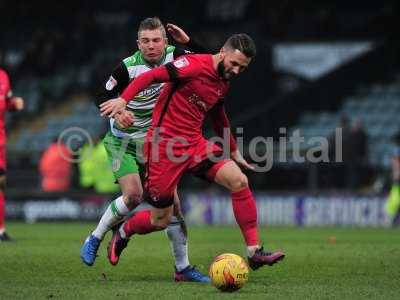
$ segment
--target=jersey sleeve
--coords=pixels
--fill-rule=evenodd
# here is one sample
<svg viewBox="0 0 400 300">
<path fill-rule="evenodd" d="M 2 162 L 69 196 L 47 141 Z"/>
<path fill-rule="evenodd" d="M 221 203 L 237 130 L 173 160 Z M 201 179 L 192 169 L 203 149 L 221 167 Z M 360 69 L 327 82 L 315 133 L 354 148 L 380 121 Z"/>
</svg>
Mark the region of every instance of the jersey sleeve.
<svg viewBox="0 0 400 300">
<path fill-rule="evenodd" d="M 154 83 L 168 82 L 170 79 L 169 73 L 165 65 L 158 67 L 144 73 L 143 73 L 130 82 L 129 84 L 120 96 L 123 99 L 128 102 L 134 98 L 137 94 L 145 89 Z"/>
<path fill-rule="evenodd" d="M 122 92 L 128 85 L 130 80 L 128 71 L 125 64 L 122 62 L 116 67 L 115 67 L 110 76 L 101 88 L 96 98 L 96 106 L 112 98 L 118 97 Z"/>
<path fill-rule="evenodd" d="M 206 48 L 205 46 L 200 43 L 197 39 L 193 38 L 192 37 L 186 45 L 190 50 L 196 53 L 202 54 L 200 53 L 206 54 L 211 52 L 211 50 Z"/>
<path fill-rule="evenodd" d="M 230 152 L 233 152 L 237 150 L 237 144 L 232 132 L 229 120 L 226 114 L 226 113 L 223 101 L 220 101 L 210 110 L 209 115 L 210 115 L 214 130 L 219 137 L 224 138 L 224 130 L 228 130 L 229 132 L 229 138 Z"/>
<path fill-rule="evenodd" d="M 190 79 L 196 77 L 201 71 L 202 66 L 200 61 L 196 59 L 196 55 L 185 55 L 165 65 L 167 69 L 170 76 L 170 81 Z"/>
<path fill-rule="evenodd" d="M 11 85 L 9 77 L 5 71 L 0 70 L 0 90 L 1 88 L 0 93 L 4 94 L 6 103 L 6 109 L 9 110 L 14 110 L 15 108 L 15 102 L 12 100 L 14 96 L 11 87 Z"/>
<path fill-rule="evenodd" d="M 12 92 L 11 87 L 10 80 L 8 75 L 4 70 L 0 69 L 0 94 L 4 95 L 7 101 L 8 100 L 11 98 L 12 98 Z"/>
<path fill-rule="evenodd" d="M 203 53 L 209 53 L 208 49 L 207 49 L 196 40 L 192 38 L 191 38 L 187 44 L 183 45 L 176 46 L 176 47 L 173 53 L 174 59 L 175 59 L 183 55 L 191 54 L 196 53 L 200 54 Z"/>
<path fill-rule="evenodd" d="M 201 70 L 201 64 L 197 60 L 192 57 L 188 56 L 184 56 L 176 60 L 167 64 L 153 69 L 149 71 L 142 74 L 133 80 L 123 92 L 120 97 L 128 102 L 135 97 L 138 93 L 151 85 L 151 84 L 156 83 L 168 82 L 184 80 L 197 76 Z"/>
</svg>

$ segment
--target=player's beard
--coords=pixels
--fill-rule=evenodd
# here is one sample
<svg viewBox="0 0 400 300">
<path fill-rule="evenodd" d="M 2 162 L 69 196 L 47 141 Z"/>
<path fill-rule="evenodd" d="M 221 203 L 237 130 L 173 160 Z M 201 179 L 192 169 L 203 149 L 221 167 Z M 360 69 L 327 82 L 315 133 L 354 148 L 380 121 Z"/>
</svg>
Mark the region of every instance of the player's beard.
<svg viewBox="0 0 400 300">
<path fill-rule="evenodd" d="M 217 71 L 220 77 L 224 78 L 226 80 L 230 80 L 231 77 L 228 72 L 225 71 L 224 60 L 223 60 L 219 62 L 217 66 Z"/>
</svg>

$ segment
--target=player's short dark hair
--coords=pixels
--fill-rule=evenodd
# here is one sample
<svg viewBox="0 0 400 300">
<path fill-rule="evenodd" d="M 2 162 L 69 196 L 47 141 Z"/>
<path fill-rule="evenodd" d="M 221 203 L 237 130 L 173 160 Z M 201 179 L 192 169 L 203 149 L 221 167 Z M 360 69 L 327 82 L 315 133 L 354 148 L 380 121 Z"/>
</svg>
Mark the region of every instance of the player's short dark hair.
<svg viewBox="0 0 400 300">
<path fill-rule="evenodd" d="M 234 34 L 228 38 L 229 39 L 225 42 L 224 47 L 236 50 L 236 49 L 243 53 L 243 54 L 249 58 L 251 58 L 255 57 L 256 53 L 256 46 L 252 38 L 248 35 L 244 33 L 240 33 L 238 34 Z"/>
<path fill-rule="evenodd" d="M 142 21 L 139 26 L 138 31 L 138 36 L 139 38 L 139 33 L 144 30 L 153 30 L 160 29 L 164 37 L 166 37 L 166 31 L 164 26 L 160 19 L 157 17 L 150 17 L 152 18 L 147 18 Z"/>
</svg>

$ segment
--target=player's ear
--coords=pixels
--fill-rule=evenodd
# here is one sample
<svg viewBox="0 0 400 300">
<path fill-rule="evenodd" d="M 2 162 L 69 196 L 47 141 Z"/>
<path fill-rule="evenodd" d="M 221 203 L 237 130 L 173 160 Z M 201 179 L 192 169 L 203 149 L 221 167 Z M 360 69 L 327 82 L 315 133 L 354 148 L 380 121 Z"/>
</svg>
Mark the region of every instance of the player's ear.
<svg viewBox="0 0 400 300">
<path fill-rule="evenodd" d="M 223 46 L 220 50 L 219 55 L 220 59 L 223 60 L 225 58 L 226 52 L 225 48 Z"/>
</svg>

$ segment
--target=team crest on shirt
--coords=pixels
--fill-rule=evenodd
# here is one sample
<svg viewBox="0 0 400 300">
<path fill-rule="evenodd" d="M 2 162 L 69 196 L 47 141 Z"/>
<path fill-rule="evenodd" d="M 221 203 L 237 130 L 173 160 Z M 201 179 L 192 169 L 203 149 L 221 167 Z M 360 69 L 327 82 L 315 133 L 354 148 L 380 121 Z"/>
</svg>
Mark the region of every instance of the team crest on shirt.
<svg viewBox="0 0 400 300">
<path fill-rule="evenodd" d="M 109 91 L 113 89 L 117 84 L 117 80 L 115 79 L 111 76 L 110 77 L 106 84 L 106 89 Z"/>
<path fill-rule="evenodd" d="M 205 112 L 207 112 L 209 109 L 208 105 L 203 101 L 201 97 L 194 93 L 192 95 L 188 97 L 188 101 L 191 103 L 196 105 Z"/>
<path fill-rule="evenodd" d="M 112 162 L 112 171 L 115 172 L 116 172 L 120 169 L 121 165 L 121 161 L 118 159 L 114 159 Z"/>
<path fill-rule="evenodd" d="M 189 62 L 186 57 L 183 57 L 179 59 L 174 62 L 173 63 L 176 68 L 181 68 L 189 65 Z"/>
</svg>

